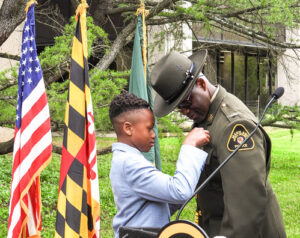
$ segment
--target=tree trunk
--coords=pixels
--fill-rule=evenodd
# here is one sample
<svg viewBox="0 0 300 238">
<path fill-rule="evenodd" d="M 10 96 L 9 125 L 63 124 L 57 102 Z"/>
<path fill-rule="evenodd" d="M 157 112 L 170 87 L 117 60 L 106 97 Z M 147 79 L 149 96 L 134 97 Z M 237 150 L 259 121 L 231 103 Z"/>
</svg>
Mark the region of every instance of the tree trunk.
<svg viewBox="0 0 300 238">
<path fill-rule="evenodd" d="M 11 140 L 4 142 L 0 143 L 0 155 L 9 153 L 13 152 L 13 150 L 14 138 L 11 139 Z"/>
<path fill-rule="evenodd" d="M 27 1 L 28 0 L 14 0 L 16 1 L 8 0 L 4 0 L 2 6 L 0 10 L 0 22 L 1 20 L 0 29 L 0 47 L 15 29 L 25 18 L 25 9 Z"/>
<path fill-rule="evenodd" d="M 7 154 L 13 152 L 14 137 L 12 139 L 6 142 L 4 142 L 0 143 L 0 155 Z M 97 155 L 102 155 L 106 154 L 111 153 L 111 151 L 112 147 L 110 146 L 111 147 L 107 147 L 101 150 L 99 150 L 97 151 Z M 53 146 L 53 152 L 59 154 L 63 153 L 62 152 L 62 148 L 58 146 L 54 145 Z"/>
</svg>

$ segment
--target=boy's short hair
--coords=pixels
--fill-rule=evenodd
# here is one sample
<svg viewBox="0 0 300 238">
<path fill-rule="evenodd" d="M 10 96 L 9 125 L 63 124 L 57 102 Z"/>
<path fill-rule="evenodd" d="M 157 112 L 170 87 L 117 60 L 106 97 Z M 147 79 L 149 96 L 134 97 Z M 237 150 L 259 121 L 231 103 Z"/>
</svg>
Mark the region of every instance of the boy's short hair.
<svg viewBox="0 0 300 238">
<path fill-rule="evenodd" d="M 114 97 L 110 104 L 109 111 L 109 117 L 111 122 L 113 123 L 113 119 L 121 114 L 121 113 L 133 110 L 140 109 L 149 108 L 149 103 L 143 99 L 139 98 L 135 95 L 131 93 L 123 93 Z"/>
</svg>

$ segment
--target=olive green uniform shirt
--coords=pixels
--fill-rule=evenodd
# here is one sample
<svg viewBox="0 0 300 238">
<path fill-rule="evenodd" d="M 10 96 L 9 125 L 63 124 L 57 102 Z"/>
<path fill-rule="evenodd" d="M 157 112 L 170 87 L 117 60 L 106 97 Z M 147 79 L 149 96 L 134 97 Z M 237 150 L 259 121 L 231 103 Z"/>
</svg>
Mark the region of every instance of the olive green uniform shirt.
<svg viewBox="0 0 300 238">
<path fill-rule="evenodd" d="M 209 236 L 223 235 L 229 238 L 281 238 L 286 237 L 281 211 L 274 193 L 268 180 L 268 175 L 270 168 L 270 160 L 271 142 L 265 131 L 260 127 L 253 136 L 228 162 L 210 181 L 197 196 L 198 222 L 201 227 L 207 232 Z M 210 131 L 210 142 L 204 149 L 208 154 L 207 162 L 199 180 L 200 185 L 252 131 L 255 127 L 257 123 L 257 119 L 244 103 L 232 94 L 227 93 L 223 87 L 219 86 L 219 90 L 211 104 L 206 120 L 200 124 L 196 124 L 193 126 L 203 127 Z"/>
</svg>

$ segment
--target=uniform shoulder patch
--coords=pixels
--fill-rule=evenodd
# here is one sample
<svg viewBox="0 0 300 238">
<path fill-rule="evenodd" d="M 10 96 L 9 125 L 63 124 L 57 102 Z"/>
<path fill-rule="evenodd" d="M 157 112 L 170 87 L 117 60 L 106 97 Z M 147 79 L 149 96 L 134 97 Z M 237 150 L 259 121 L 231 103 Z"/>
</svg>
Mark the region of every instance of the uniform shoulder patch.
<svg viewBox="0 0 300 238">
<path fill-rule="evenodd" d="M 227 149 L 230 151 L 234 151 L 247 137 L 249 134 L 248 130 L 246 129 L 244 125 L 240 124 L 236 124 L 233 129 L 228 139 L 227 145 Z M 239 151 L 246 150 L 251 150 L 255 147 L 255 143 L 253 139 L 251 137 L 239 150 Z"/>
</svg>

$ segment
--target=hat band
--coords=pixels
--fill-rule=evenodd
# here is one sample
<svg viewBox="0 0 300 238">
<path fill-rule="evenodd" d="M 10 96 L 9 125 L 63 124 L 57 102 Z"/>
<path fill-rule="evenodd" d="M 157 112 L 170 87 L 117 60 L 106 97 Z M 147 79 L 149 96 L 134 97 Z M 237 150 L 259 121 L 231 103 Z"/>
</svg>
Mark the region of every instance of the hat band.
<svg viewBox="0 0 300 238">
<path fill-rule="evenodd" d="M 166 99 L 166 102 L 170 104 L 177 99 L 187 86 L 191 80 L 192 81 L 194 78 L 194 74 L 196 70 L 195 64 L 193 61 L 190 69 L 186 71 L 186 77 L 183 82 L 182 82 L 180 86 L 169 98 L 170 99 Z"/>
</svg>

